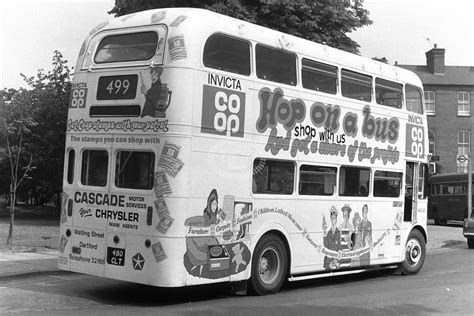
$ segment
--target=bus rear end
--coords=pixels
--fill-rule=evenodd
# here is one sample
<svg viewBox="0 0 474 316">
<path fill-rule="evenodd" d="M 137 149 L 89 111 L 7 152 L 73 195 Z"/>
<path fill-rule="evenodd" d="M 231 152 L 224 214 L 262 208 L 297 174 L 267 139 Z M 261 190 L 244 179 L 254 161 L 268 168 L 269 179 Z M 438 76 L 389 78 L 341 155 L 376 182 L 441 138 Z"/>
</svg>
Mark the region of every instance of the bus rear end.
<svg viewBox="0 0 474 316">
<path fill-rule="evenodd" d="M 193 114 L 169 109 L 172 98 L 178 104 L 187 104 L 178 94 L 173 95 L 178 83 L 173 78 L 173 69 L 165 64 L 165 52 L 179 57 L 179 49 L 164 51 L 169 46 L 169 30 L 158 10 L 155 15 L 131 16 L 102 24 L 92 31 L 82 46 L 77 63 L 72 86 L 68 117 L 60 239 L 59 260 L 58 265 L 62 269 L 140 283 L 164 286 L 182 286 L 184 279 L 175 268 L 183 266 L 176 253 L 184 253 L 185 242 L 175 243 L 175 239 L 185 234 L 172 223 L 184 222 L 184 216 L 169 213 L 169 208 L 186 210 L 187 206 L 186 157 L 185 148 L 190 148 L 190 138 L 175 136 L 185 134 Z M 192 70 L 182 70 L 189 71 L 178 84 L 192 86 Z M 176 274 L 164 273 L 175 270 Z"/>
</svg>

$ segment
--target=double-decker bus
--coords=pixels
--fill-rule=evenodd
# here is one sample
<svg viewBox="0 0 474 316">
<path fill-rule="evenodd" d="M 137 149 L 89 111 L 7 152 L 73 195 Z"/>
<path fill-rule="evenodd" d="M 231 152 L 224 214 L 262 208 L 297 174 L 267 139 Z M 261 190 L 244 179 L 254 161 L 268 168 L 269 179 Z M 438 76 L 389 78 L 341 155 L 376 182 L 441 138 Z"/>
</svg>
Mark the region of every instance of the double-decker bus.
<svg viewBox="0 0 474 316">
<path fill-rule="evenodd" d="M 429 178 L 429 182 L 430 190 L 428 208 L 428 217 L 434 219 L 434 223 L 437 225 L 446 225 L 448 221 L 456 221 L 461 222 L 468 217 L 468 173 L 451 173 L 449 174 L 440 174 L 434 175 Z"/>
<path fill-rule="evenodd" d="M 176 8 L 146 11 L 124 16 L 101 24 L 92 30 L 82 46 L 75 69 L 68 115 L 63 197 L 58 265 L 61 269 L 163 287 L 178 287 L 211 283 L 243 281 L 256 294 L 276 293 L 284 282 L 385 267 L 397 267 L 405 274 L 417 273 L 424 263 L 427 238 L 427 202 L 425 191 L 428 141 L 426 116 L 423 111 L 422 84 L 417 76 L 409 71 L 205 10 Z"/>
</svg>

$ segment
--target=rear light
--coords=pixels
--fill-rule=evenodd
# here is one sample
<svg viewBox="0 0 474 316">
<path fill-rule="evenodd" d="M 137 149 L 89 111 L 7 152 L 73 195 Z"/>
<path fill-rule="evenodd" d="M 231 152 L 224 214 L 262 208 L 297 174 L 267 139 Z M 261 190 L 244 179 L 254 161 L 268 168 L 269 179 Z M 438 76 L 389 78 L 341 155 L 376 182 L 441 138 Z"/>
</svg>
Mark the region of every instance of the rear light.
<svg viewBox="0 0 474 316">
<path fill-rule="evenodd" d="M 152 225 L 153 209 L 153 207 L 149 206 L 147 208 L 147 225 Z"/>
<path fill-rule="evenodd" d="M 73 206 L 73 200 L 71 199 L 68 200 L 67 213 L 70 218 L 72 216 Z"/>
</svg>

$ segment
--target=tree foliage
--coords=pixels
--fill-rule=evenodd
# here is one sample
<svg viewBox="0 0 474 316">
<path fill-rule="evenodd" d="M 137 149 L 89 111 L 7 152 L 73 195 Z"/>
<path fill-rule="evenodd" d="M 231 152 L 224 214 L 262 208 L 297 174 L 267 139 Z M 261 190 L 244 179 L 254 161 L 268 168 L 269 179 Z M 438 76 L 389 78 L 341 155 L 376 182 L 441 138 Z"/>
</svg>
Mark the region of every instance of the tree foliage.
<svg viewBox="0 0 474 316">
<path fill-rule="evenodd" d="M 6 193 L 12 180 L 7 171 L 9 163 L 5 163 L 7 154 L 7 136 L 14 153 L 19 148 L 20 134 L 16 129 L 21 121 L 23 128 L 28 128 L 21 133 L 24 155 L 20 165 L 24 165 L 28 162 L 24 160 L 32 156 L 32 166 L 37 167 L 30 175 L 31 179 L 24 180 L 21 190 L 25 192 L 30 189 L 39 190 L 46 196 L 50 196 L 56 191 L 61 190 L 62 182 L 63 161 L 68 103 L 71 84 L 71 73 L 66 61 L 60 52 L 55 51 L 53 57 L 52 70 L 46 72 L 40 68 L 36 76 L 29 77 L 22 75 L 29 88 L 11 89 L 5 89 L 1 92 L 2 116 L 4 125 L 0 129 L 1 147 L 0 156 L 2 162 L 0 169 L 0 176 L 8 181 L 0 181 L 0 193 Z"/>
<path fill-rule="evenodd" d="M 109 13 L 118 16 L 155 8 L 178 7 L 193 7 L 206 9 L 257 24 L 320 43 L 325 43 L 330 46 L 355 53 L 359 53 L 359 45 L 346 35 L 359 28 L 373 23 L 369 18 L 369 13 L 358 0 L 320 0 L 316 1 L 300 0 L 223 0 L 219 1 L 213 0 L 116 0 L 114 8 Z"/>
</svg>

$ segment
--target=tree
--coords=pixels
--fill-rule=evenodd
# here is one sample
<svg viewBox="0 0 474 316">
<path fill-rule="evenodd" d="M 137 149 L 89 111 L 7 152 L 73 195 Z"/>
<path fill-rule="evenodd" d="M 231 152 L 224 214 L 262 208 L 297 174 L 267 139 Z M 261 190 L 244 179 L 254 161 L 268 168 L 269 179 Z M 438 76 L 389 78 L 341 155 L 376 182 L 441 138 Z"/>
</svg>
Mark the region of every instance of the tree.
<svg viewBox="0 0 474 316">
<path fill-rule="evenodd" d="M 359 53 L 359 45 L 346 35 L 359 28 L 373 23 L 368 16 L 368 11 L 363 8 L 362 1 L 358 0 L 321 0 L 317 1 L 301 0 L 223 0 L 219 1 L 213 0 L 116 0 L 114 8 L 109 13 L 118 16 L 155 8 L 178 7 L 193 7 L 206 9 L 267 27 L 320 43 L 325 43 L 330 46 L 354 53 Z"/>
<path fill-rule="evenodd" d="M 12 246 L 15 206 L 18 192 L 32 190 L 36 192 L 38 186 L 43 192 L 45 187 L 52 191 L 60 191 L 62 182 L 64 149 L 68 103 L 71 84 L 70 71 L 60 52 L 55 51 L 53 58 L 53 69 L 46 73 L 42 70 L 38 71 L 36 77 L 27 77 L 22 74 L 30 89 L 6 89 L 0 92 L 0 162 L 0 176 L 5 179 L 0 186 L 0 193 L 8 193 L 10 202 L 10 229 L 7 244 Z"/>
<path fill-rule="evenodd" d="M 67 65 L 67 60 L 64 60 L 62 55 L 59 51 L 55 51 L 53 57 L 52 70 L 45 73 L 40 69 L 35 77 L 27 77 L 23 75 L 24 79 L 31 88 L 31 92 L 33 96 L 33 108 L 34 106 L 33 118 L 39 123 L 31 129 L 32 131 L 28 138 L 29 144 L 29 149 L 34 153 L 36 169 L 32 183 L 29 184 L 35 188 L 39 188 L 42 192 L 40 197 L 35 199 L 41 203 L 42 198 L 46 202 L 52 195 L 60 193 L 62 186 L 65 138 L 69 97 L 71 88 L 71 72 Z M 36 189 L 34 192 L 37 195 Z"/>
<path fill-rule="evenodd" d="M 9 169 L 9 179 L 10 222 L 9 233 L 7 239 L 7 245 L 13 245 L 13 232 L 15 208 L 16 196 L 18 189 L 32 167 L 33 155 L 27 152 L 25 145 L 25 136 L 32 131 L 29 129 L 37 123 L 32 119 L 31 110 L 31 95 L 24 90 L 22 90 L 19 97 L 10 102 L 6 102 L 3 98 L 6 94 L 2 94 L 2 101 L 0 135 L 3 141 L 2 161 L 6 159 Z M 10 90 L 9 93 L 14 93 L 15 91 Z"/>
</svg>

